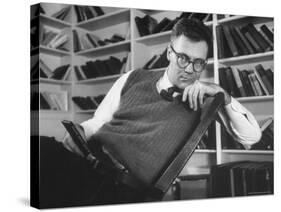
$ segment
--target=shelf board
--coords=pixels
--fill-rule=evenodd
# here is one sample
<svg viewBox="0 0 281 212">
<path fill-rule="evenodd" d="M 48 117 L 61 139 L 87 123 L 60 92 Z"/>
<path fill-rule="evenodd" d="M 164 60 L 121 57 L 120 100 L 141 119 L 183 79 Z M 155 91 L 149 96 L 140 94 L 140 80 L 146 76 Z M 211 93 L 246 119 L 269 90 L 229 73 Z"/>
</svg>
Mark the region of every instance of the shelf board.
<svg viewBox="0 0 281 212">
<path fill-rule="evenodd" d="M 76 55 L 87 56 L 92 56 L 90 57 L 97 55 L 113 54 L 114 53 L 124 51 L 130 51 L 130 40 L 127 40 L 116 43 L 110 44 L 103 46 L 95 48 L 89 49 L 84 50 L 79 52 L 76 52 Z"/>
<path fill-rule="evenodd" d="M 210 149 L 197 149 L 193 152 L 198 153 L 216 153 L 216 150 Z"/>
<path fill-rule="evenodd" d="M 69 52 L 64 51 L 57 49 L 55 49 L 40 45 L 39 53 L 50 54 L 50 55 L 61 56 L 69 56 L 72 54 Z"/>
<path fill-rule="evenodd" d="M 51 26 L 55 28 L 62 29 L 60 28 L 69 27 L 71 26 L 71 24 L 65 21 L 48 16 L 44 14 L 40 14 L 40 22 L 41 22 L 46 25 Z"/>
<path fill-rule="evenodd" d="M 73 82 L 69 81 L 61 80 L 51 79 L 45 78 L 41 78 L 39 79 L 31 80 L 31 83 L 34 84 L 39 82 L 42 83 L 57 84 L 63 84 L 68 85 L 69 83 L 69 85 Z"/>
<path fill-rule="evenodd" d="M 96 110 L 94 109 L 90 109 L 92 110 L 78 110 L 74 112 L 77 113 L 86 114 L 91 113 L 95 113 Z"/>
<path fill-rule="evenodd" d="M 268 60 L 273 60 L 274 51 L 270 51 L 269 52 L 259 53 L 250 55 L 246 55 L 234 57 L 222 59 L 217 60 L 221 63 L 227 65 L 232 65 L 241 64 L 241 62 L 248 63 L 258 62 Z"/>
<path fill-rule="evenodd" d="M 117 11 L 99 16 L 92 19 L 81 22 L 76 24 L 76 27 L 78 27 L 91 31 L 109 27 L 113 25 L 115 25 L 126 22 L 129 22 L 130 18 L 130 9 L 122 9 Z"/>
<path fill-rule="evenodd" d="M 170 38 L 171 31 L 164 31 L 166 32 L 162 32 L 149 35 L 140 37 L 135 39 L 136 42 L 141 43 L 147 45 L 155 45 L 160 44 L 165 42 L 169 42 Z"/>
<path fill-rule="evenodd" d="M 120 77 L 121 75 L 122 74 L 118 74 L 114 75 L 107 76 L 101 77 L 99 77 L 91 79 L 76 81 L 76 84 L 91 84 L 93 83 L 107 81 L 114 80 Z"/>
<path fill-rule="evenodd" d="M 225 150 L 226 149 L 222 150 L 222 153 L 237 154 L 274 154 L 274 151 L 272 150 L 241 150 L 231 149 Z"/>
<path fill-rule="evenodd" d="M 41 109 L 40 108 L 39 113 L 51 113 L 66 114 L 70 112 L 71 111 L 57 110 L 53 110 Z M 32 112 L 37 112 L 38 114 L 38 111 L 34 111 Z"/>
<path fill-rule="evenodd" d="M 240 20 L 248 17 L 246 16 L 240 16 L 236 15 L 231 17 L 221 19 L 219 20 L 218 21 L 219 24 L 226 23 L 228 23 L 238 20 Z"/>
<path fill-rule="evenodd" d="M 270 96 L 260 96 L 244 97 L 240 97 L 235 99 L 238 100 L 240 102 L 249 102 L 251 103 L 257 101 L 271 101 L 275 98 L 274 97 L 273 95 L 268 95 Z"/>
</svg>

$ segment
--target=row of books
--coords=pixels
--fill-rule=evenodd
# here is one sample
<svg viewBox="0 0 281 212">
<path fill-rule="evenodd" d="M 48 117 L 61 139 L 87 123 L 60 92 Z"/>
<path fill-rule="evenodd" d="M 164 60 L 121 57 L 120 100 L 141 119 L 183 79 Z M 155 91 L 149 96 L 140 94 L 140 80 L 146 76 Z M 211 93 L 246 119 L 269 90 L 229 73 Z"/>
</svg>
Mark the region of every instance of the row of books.
<svg viewBox="0 0 281 212">
<path fill-rule="evenodd" d="M 119 42 L 125 40 L 125 36 L 118 34 L 117 33 L 111 36 L 113 37 L 109 38 L 106 38 L 103 40 L 98 37 L 98 36 L 91 33 L 86 33 L 80 36 L 79 35 L 76 30 L 73 30 L 73 40 L 74 52 L 80 52 L 78 51 L 89 49 L 107 45 L 110 44 Z"/>
<path fill-rule="evenodd" d="M 197 19 L 203 21 L 208 21 L 212 19 L 212 15 L 211 14 L 201 13 L 194 13 L 184 12 L 179 16 L 172 20 L 166 17 L 163 18 L 159 23 L 156 19 L 149 15 L 146 15 L 142 18 L 138 16 L 135 17 L 135 22 L 140 36 L 144 36 L 161 32 L 172 30 L 172 29 L 174 25 L 179 19 L 184 17 Z"/>
<path fill-rule="evenodd" d="M 57 31 L 47 26 L 40 25 L 41 28 L 39 36 L 39 41 L 41 45 L 51 48 L 59 49 L 65 51 L 69 51 L 69 47 L 67 45 L 70 39 L 69 34 L 69 29 L 67 28 L 62 29 L 64 30 L 58 31 Z"/>
<path fill-rule="evenodd" d="M 67 93 L 65 92 L 58 92 L 44 91 L 39 92 L 41 93 L 35 92 L 34 91 L 31 95 L 31 110 L 38 110 L 38 103 L 39 101 L 40 109 L 47 110 L 67 111 L 68 110 L 67 99 Z"/>
<path fill-rule="evenodd" d="M 66 20 L 65 19 L 70 12 L 71 8 L 71 6 L 68 6 L 63 8 L 51 15 L 51 17 L 62 20 Z"/>
<path fill-rule="evenodd" d="M 221 25 L 216 26 L 216 31 L 218 43 L 218 57 L 219 59 L 223 58 L 240 56 L 264 52 L 273 50 L 273 33 L 266 24 L 262 24 L 259 31 L 252 23 L 250 23 L 241 27 L 237 26 Z"/>
<path fill-rule="evenodd" d="M 273 71 L 270 69 L 264 69 L 261 63 L 257 65 L 255 65 L 254 69 L 250 70 L 245 69 L 241 70 L 235 67 L 223 67 L 219 68 L 219 77 L 220 85 L 231 95 L 235 97 L 259 96 L 268 95 L 273 95 L 274 82 L 273 77 Z"/>
<path fill-rule="evenodd" d="M 94 96 L 88 96 L 84 97 L 80 96 L 76 96 L 72 97 L 72 101 L 82 110 L 92 110 L 97 108 L 102 101 L 105 96 L 104 94 L 100 94 L 102 95 Z"/>
<path fill-rule="evenodd" d="M 261 162 L 249 161 L 236 161 L 222 164 L 211 167 L 210 181 L 211 191 L 211 197 L 220 197 L 241 196 L 256 195 L 273 194 L 274 183 L 273 162 L 269 162 L 265 161 Z"/>
<path fill-rule="evenodd" d="M 87 20 L 92 19 L 94 18 L 105 14 L 101 7 L 95 6 L 79 6 L 75 5 L 74 8 L 76 14 L 77 20 L 77 22 L 81 22 Z"/>
<path fill-rule="evenodd" d="M 167 58 L 167 48 L 165 48 L 164 52 L 160 53 L 162 54 L 157 54 L 153 55 L 153 57 L 149 59 L 149 60 L 143 67 L 143 68 L 148 70 L 152 69 L 161 68 L 168 66 L 169 62 Z"/>
<path fill-rule="evenodd" d="M 127 57 L 124 57 L 121 62 L 117 57 L 112 56 L 111 55 L 109 59 L 103 60 L 88 61 L 84 64 L 79 66 L 74 66 L 75 73 L 78 80 L 83 80 L 112 75 L 120 74 L 126 67 L 126 65 Z"/>
<path fill-rule="evenodd" d="M 274 150 L 274 143 L 273 135 L 274 137 L 273 126 L 273 118 L 269 118 L 268 120 L 263 123 L 260 127 L 262 132 L 262 136 L 260 140 L 255 144 L 251 146 L 251 150 Z M 222 149 L 237 149 L 244 150 L 245 148 L 243 145 L 233 139 L 223 127 L 221 132 L 222 140 Z"/>
<path fill-rule="evenodd" d="M 45 78 L 59 80 L 66 80 L 69 75 L 71 67 L 70 68 L 70 64 L 67 64 L 59 66 L 53 70 L 41 59 L 39 59 L 39 61 L 32 67 L 31 72 L 31 79 L 34 80 L 38 79 L 39 77 L 41 78 Z"/>
</svg>

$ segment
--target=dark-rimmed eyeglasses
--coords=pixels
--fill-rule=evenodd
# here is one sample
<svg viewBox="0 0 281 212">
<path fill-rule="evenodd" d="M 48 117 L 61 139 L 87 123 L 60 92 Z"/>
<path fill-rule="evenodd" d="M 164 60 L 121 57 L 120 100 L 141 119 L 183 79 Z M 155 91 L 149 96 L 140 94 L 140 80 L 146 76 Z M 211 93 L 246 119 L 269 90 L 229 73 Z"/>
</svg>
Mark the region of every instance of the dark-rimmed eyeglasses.
<svg viewBox="0 0 281 212">
<path fill-rule="evenodd" d="M 192 63 L 194 71 L 199 73 L 202 72 L 207 64 L 208 60 L 200 59 L 202 58 L 197 58 L 192 61 L 190 59 L 186 54 L 176 52 L 171 44 L 170 46 L 172 50 L 175 54 L 177 58 L 177 63 L 179 67 L 184 69 L 191 63 Z"/>
</svg>

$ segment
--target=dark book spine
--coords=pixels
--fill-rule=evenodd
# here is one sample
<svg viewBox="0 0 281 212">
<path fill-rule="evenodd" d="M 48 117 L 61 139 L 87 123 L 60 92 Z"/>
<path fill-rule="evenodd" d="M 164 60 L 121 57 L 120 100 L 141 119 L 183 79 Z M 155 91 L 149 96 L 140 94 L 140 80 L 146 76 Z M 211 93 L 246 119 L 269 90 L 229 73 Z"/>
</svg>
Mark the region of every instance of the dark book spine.
<svg viewBox="0 0 281 212">
<path fill-rule="evenodd" d="M 230 95 L 234 96 L 235 97 L 239 97 L 240 95 L 239 91 L 236 85 L 233 74 L 232 75 L 232 71 L 230 67 L 227 67 L 225 70 L 226 75 L 226 79 L 230 88 Z"/>
<path fill-rule="evenodd" d="M 74 9 L 76 14 L 77 20 L 77 22 L 79 22 L 83 21 L 81 14 L 79 10 L 79 6 L 75 5 L 74 4 Z"/>
<path fill-rule="evenodd" d="M 241 70 L 243 71 L 239 71 L 240 77 L 244 86 L 245 90 L 247 94 L 247 96 L 253 96 L 255 95 L 253 89 L 251 85 L 248 77 L 248 73 L 247 70 Z"/>
<path fill-rule="evenodd" d="M 246 47 L 243 43 L 236 31 L 235 31 L 233 27 L 230 27 L 230 32 L 233 37 L 234 41 L 238 48 L 239 54 L 240 55 L 248 55 L 249 53 L 248 49 Z"/>
<path fill-rule="evenodd" d="M 269 80 L 269 81 L 273 88 L 274 88 L 274 78 L 273 73 L 271 69 L 266 69 L 265 72 L 266 75 Z"/>
<path fill-rule="evenodd" d="M 271 32 L 265 24 L 263 24 L 260 28 L 262 31 L 273 44 L 274 42 L 273 33 Z"/>
<path fill-rule="evenodd" d="M 97 6 L 93 6 L 93 7 L 96 12 L 98 16 L 104 15 L 105 14 L 101 7 Z"/>
<path fill-rule="evenodd" d="M 247 26 L 249 33 L 251 34 L 258 44 L 263 51 L 268 51 L 272 50 L 271 46 L 266 40 L 257 30 L 255 26 L 251 23 L 250 22 Z"/>
<path fill-rule="evenodd" d="M 73 32 L 73 40 L 74 52 L 77 52 L 81 50 L 81 44 L 80 43 L 78 34 L 76 30 L 71 31 Z"/>
<path fill-rule="evenodd" d="M 165 27 L 170 23 L 171 23 L 171 20 L 165 17 L 165 18 L 160 21 L 161 22 L 157 24 L 152 31 L 152 34 L 157 33 L 158 33 Z"/>
<path fill-rule="evenodd" d="M 265 71 L 262 65 L 260 64 L 259 64 L 255 66 L 255 68 L 258 72 L 260 75 L 262 80 L 268 91 L 270 95 L 273 95 L 273 88 L 271 84 L 270 83 L 270 82 L 265 73 Z"/>
<path fill-rule="evenodd" d="M 249 42 L 250 44 L 253 48 L 255 52 L 255 53 L 259 53 L 263 51 L 257 43 L 253 37 L 249 32 L 246 26 L 245 26 L 241 28 L 242 33 L 243 33 Z"/>
<path fill-rule="evenodd" d="M 235 44 L 232 36 L 231 35 L 230 31 L 229 26 L 225 25 L 222 28 L 226 39 L 227 41 L 227 43 L 230 49 L 232 56 L 234 56 L 234 57 L 239 55 L 238 49 L 237 48 Z"/>
<path fill-rule="evenodd" d="M 230 95 L 231 91 L 226 79 L 226 74 L 225 69 L 226 68 L 222 67 L 220 68 L 219 69 L 219 80 L 220 84 L 224 90 L 226 90 Z"/>
<path fill-rule="evenodd" d="M 216 25 L 216 32 L 217 40 L 218 54 L 218 58 L 221 59 L 225 57 L 225 50 L 224 41 L 223 43 L 222 25 L 218 25 L 217 27 Z"/>
<path fill-rule="evenodd" d="M 244 36 L 241 31 L 239 27 L 235 27 L 233 28 L 234 30 L 237 34 L 241 40 L 242 41 L 242 45 L 245 46 L 249 53 L 250 54 L 254 54 L 255 52 L 254 50 L 248 41 Z"/>
</svg>

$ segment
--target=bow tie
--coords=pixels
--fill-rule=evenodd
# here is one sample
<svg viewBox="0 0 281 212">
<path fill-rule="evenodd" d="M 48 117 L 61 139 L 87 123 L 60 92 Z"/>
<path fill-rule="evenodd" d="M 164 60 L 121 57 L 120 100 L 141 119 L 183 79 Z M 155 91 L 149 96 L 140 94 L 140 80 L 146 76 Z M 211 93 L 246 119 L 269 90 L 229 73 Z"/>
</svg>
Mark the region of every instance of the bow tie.
<svg viewBox="0 0 281 212">
<path fill-rule="evenodd" d="M 169 87 L 167 90 L 162 89 L 160 92 L 161 97 L 168 101 L 173 101 L 174 98 L 173 97 L 174 92 L 176 92 L 180 93 L 181 91 L 178 87 L 174 86 L 173 87 Z"/>
</svg>

